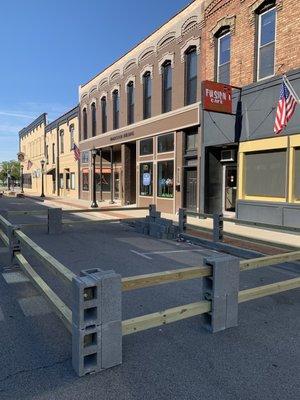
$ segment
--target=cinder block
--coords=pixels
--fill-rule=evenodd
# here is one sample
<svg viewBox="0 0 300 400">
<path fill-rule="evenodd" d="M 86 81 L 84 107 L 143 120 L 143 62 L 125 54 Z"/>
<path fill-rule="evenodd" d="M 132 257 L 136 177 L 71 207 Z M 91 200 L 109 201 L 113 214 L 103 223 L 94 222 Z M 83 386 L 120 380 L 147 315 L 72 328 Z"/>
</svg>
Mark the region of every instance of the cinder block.
<svg viewBox="0 0 300 400">
<path fill-rule="evenodd" d="M 9 258 L 10 256 L 9 262 L 9 266 L 13 266 L 14 262 L 14 256 L 16 252 L 20 252 L 21 250 L 20 242 L 18 238 L 16 237 L 15 232 L 20 227 L 13 225 L 7 227 L 7 234 L 9 241 L 8 250 L 9 248 Z"/>
<path fill-rule="evenodd" d="M 90 373 L 100 372 L 102 368 L 102 354 L 101 350 L 102 346 L 101 333 L 102 328 L 99 326 L 87 329 L 78 329 L 78 327 L 73 324 L 72 329 L 72 364 L 75 371 L 79 376 L 83 376 Z"/>
<path fill-rule="evenodd" d="M 7 247 L 3 247 L 5 248 L 0 248 L 0 268 L 5 269 L 5 268 L 9 268 L 11 265 L 11 256 L 10 249 Z"/>
<path fill-rule="evenodd" d="M 115 321 L 108 322 L 102 325 L 102 368 L 105 369 L 118 365 L 122 363 L 122 327 L 121 320 Z"/>
<path fill-rule="evenodd" d="M 204 259 L 204 263 L 212 267 L 213 272 L 212 276 L 203 279 L 203 298 L 212 302 L 212 310 L 210 314 L 206 314 L 206 327 L 213 332 L 217 332 L 238 325 L 238 306 L 239 276 L 240 270 L 239 263 L 239 259 L 231 256 L 218 256 Z"/>
<path fill-rule="evenodd" d="M 121 289 L 122 291 L 121 282 L 121 276 L 117 274 L 113 271 L 109 271 L 108 273 L 103 275 L 102 279 L 101 306 L 101 317 L 102 325 L 110 321 L 117 321 L 122 319 L 121 308 Z"/>
<path fill-rule="evenodd" d="M 156 210 L 156 205 L 154 204 L 150 204 L 149 207 L 149 214 L 150 218 L 152 215 L 152 217 L 155 216 Z"/>
<path fill-rule="evenodd" d="M 60 208 L 49 208 L 48 211 L 48 234 L 58 234 L 62 233 L 62 209 Z"/>
<path fill-rule="evenodd" d="M 215 213 L 213 216 L 213 241 L 216 242 L 223 241 L 223 223 L 224 225 L 223 218 L 223 214 Z"/>
<path fill-rule="evenodd" d="M 182 233 L 186 231 L 187 217 L 186 210 L 182 208 L 180 208 L 179 211 L 179 232 Z"/>
</svg>

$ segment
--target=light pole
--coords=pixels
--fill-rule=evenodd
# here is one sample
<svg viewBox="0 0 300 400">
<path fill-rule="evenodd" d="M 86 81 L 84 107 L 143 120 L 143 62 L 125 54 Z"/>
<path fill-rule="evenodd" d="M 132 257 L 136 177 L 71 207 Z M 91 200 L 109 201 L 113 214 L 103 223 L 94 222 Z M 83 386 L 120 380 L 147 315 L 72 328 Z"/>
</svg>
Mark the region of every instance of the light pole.
<svg viewBox="0 0 300 400">
<path fill-rule="evenodd" d="M 9 169 L 7 172 L 7 190 L 10 191 L 10 182 L 11 184 L 10 180 L 11 176 L 11 172 Z"/>
<path fill-rule="evenodd" d="M 96 163 L 96 156 L 98 152 L 97 149 L 93 148 L 91 151 L 92 157 L 92 168 L 93 182 L 92 201 L 91 208 L 98 208 L 98 205 L 96 199 L 96 171 L 95 167 Z"/>
<path fill-rule="evenodd" d="M 42 179 L 42 183 L 41 196 L 39 197 L 43 198 L 45 197 L 44 190 L 44 170 L 45 160 L 42 159 L 41 162 L 41 169 Z"/>
<path fill-rule="evenodd" d="M 23 194 L 24 193 L 23 186 L 23 168 L 24 168 L 22 164 L 20 167 L 21 170 L 20 183 L 21 192 L 19 193 Z"/>
</svg>

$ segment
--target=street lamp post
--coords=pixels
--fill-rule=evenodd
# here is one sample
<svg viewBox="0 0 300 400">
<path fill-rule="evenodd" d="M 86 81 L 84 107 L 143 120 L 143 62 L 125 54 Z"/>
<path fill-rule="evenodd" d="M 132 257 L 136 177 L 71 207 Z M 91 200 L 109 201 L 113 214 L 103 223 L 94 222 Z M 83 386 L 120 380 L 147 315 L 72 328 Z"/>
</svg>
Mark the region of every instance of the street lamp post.
<svg viewBox="0 0 300 400">
<path fill-rule="evenodd" d="M 41 196 L 39 197 L 43 198 L 45 197 L 44 190 L 44 169 L 45 161 L 43 160 L 41 160 L 41 169 L 42 179 L 42 183 Z"/>
<path fill-rule="evenodd" d="M 11 172 L 9 169 L 7 172 L 7 188 L 9 192 L 11 188 L 10 186 L 11 182 L 11 180 L 10 182 L 11 176 Z"/>
<path fill-rule="evenodd" d="M 23 194 L 24 193 L 23 186 L 24 181 L 23 180 L 23 168 L 24 168 L 22 164 L 20 168 L 21 169 L 20 184 L 21 192 L 19 193 Z"/>
<path fill-rule="evenodd" d="M 92 201 L 91 208 L 98 208 L 98 205 L 96 199 L 96 167 L 95 169 L 96 161 L 96 156 L 98 152 L 97 149 L 93 148 L 91 151 L 92 157 L 92 170 L 93 182 Z"/>
</svg>

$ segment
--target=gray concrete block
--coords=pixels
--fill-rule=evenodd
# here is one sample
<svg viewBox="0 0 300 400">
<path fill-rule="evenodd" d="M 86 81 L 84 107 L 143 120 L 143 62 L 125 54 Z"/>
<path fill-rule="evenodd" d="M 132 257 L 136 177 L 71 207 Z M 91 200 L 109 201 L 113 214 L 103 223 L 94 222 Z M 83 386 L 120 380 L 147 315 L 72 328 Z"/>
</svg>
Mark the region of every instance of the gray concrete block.
<svg viewBox="0 0 300 400">
<path fill-rule="evenodd" d="M 58 234 L 62 233 L 62 209 L 60 208 L 49 208 L 48 211 L 48 234 Z"/>
<path fill-rule="evenodd" d="M 179 232 L 182 233 L 186 231 L 187 217 L 186 210 L 182 208 L 180 208 L 179 211 L 179 218 L 178 222 L 179 226 Z"/>
<path fill-rule="evenodd" d="M 149 207 L 149 216 L 153 216 L 151 217 L 155 216 L 156 210 L 156 205 L 154 204 L 150 204 Z"/>
<path fill-rule="evenodd" d="M 102 329 L 100 325 L 89 329 L 78 329 L 78 327 L 72 324 L 72 364 L 74 369 L 78 376 L 83 376 L 87 374 L 92 373 L 100 372 L 102 369 L 102 346 L 101 333 Z"/>
<path fill-rule="evenodd" d="M 216 242 L 223 241 L 223 223 L 224 225 L 223 218 L 223 214 L 215 213 L 213 216 L 213 241 Z"/>
<path fill-rule="evenodd" d="M 240 271 L 239 264 L 239 259 L 231 256 L 223 256 L 218 256 L 204 259 L 204 263 L 212 267 L 213 271 L 212 277 L 203 278 L 203 298 L 212 301 L 212 309 L 211 313 L 206 315 L 206 327 L 213 332 L 217 332 L 238 325 L 238 303 L 239 281 L 239 275 Z"/>
<path fill-rule="evenodd" d="M 105 369 L 118 365 L 122 363 L 122 327 L 121 320 L 117 321 L 113 321 L 106 323 L 102 325 L 102 368 Z"/>
<path fill-rule="evenodd" d="M 11 253 L 9 248 L 7 247 L 3 248 L 0 248 L 0 268 L 2 269 L 9 268 L 11 265 Z"/>
<path fill-rule="evenodd" d="M 121 320 L 122 319 L 121 306 L 122 299 L 121 298 L 122 289 L 121 282 L 121 276 L 111 271 L 110 273 L 104 274 L 102 278 L 101 303 L 101 318 L 102 324 L 106 323 L 110 321 Z"/>
</svg>

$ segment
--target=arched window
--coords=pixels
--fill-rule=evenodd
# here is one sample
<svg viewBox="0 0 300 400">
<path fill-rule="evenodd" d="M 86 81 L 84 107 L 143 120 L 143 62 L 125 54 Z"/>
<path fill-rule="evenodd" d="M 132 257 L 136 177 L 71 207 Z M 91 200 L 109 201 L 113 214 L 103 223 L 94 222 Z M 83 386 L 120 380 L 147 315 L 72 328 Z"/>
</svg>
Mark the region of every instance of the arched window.
<svg viewBox="0 0 300 400">
<path fill-rule="evenodd" d="M 93 137 L 96 136 L 96 104 L 93 102 L 91 106 L 91 114 L 92 130 L 92 135 Z"/>
<path fill-rule="evenodd" d="M 119 107 L 120 105 L 119 92 L 118 90 L 114 90 L 112 95 L 113 99 L 113 129 L 118 129 L 119 127 Z"/>
<path fill-rule="evenodd" d="M 134 85 L 133 81 L 130 81 L 127 85 L 127 121 L 128 125 L 134 123 Z"/>
<path fill-rule="evenodd" d="M 148 70 L 143 76 L 143 115 L 144 119 L 150 118 L 151 116 L 151 107 L 152 89 L 151 74 Z"/>
<path fill-rule="evenodd" d="M 101 98 L 101 111 L 102 129 L 102 133 L 108 132 L 107 131 L 107 101 L 105 96 Z"/>
<path fill-rule="evenodd" d="M 169 60 L 162 65 L 162 111 L 163 113 L 171 111 L 172 107 L 172 68 L 171 61 Z"/>
<path fill-rule="evenodd" d="M 85 107 L 83 110 L 82 116 L 83 122 L 82 120 L 83 126 L 82 124 L 83 132 L 83 140 L 87 139 L 87 111 Z"/>
<path fill-rule="evenodd" d="M 70 149 L 73 150 L 74 146 L 74 126 L 72 123 L 69 127 L 70 137 Z"/>
<path fill-rule="evenodd" d="M 216 81 L 221 83 L 230 84 L 230 67 L 231 45 L 231 40 L 230 27 L 224 27 L 219 30 L 215 37 L 216 47 Z"/>
<path fill-rule="evenodd" d="M 185 56 L 185 104 L 188 105 L 196 102 L 197 98 L 197 56 L 196 47 L 192 46 L 186 51 Z"/>
<path fill-rule="evenodd" d="M 60 130 L 60 153 L 63 154 L 64 152 L 64 130 Z"/>
<path fill-rule="evenodd" d="M 261 4 L 261 6 L 256 10 L 257 20 L 257 35 L 256 55 L 257 63 L 257 78 L 258 80 L 273 76 L 275 72 L 275 51 L 276 29 L 276 14 L 275 1 L 268 0 Z"/>
</svg>

